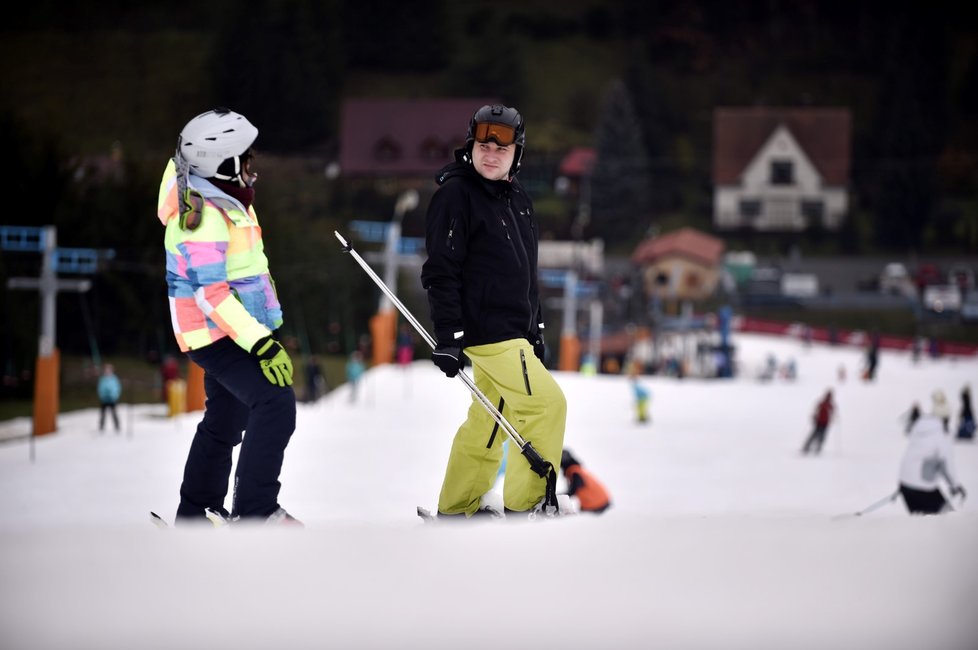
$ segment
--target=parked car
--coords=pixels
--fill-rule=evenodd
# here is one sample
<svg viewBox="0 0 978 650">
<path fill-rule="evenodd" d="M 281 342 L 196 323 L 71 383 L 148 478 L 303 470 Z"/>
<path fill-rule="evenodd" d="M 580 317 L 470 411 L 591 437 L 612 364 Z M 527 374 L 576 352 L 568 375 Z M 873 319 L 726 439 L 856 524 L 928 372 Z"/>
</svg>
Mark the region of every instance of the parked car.
<svg viewBox="0 0 978 650">
<path fill-rule="evenodd" d="M 783 295 L 798 298 L 806 298 L 817 297 L 819 294 L 819 281 L 817 275 L 810 273 L 786 273 L 781 276 L 780 283 L 780 290 Z"/>
<path fill-rule="evenodd" d="M 889 263 L 884 268 L 880 276 L 879 283 L 879 288 L 880 292 L 893 295 L 899 295 L 911 298 L 915 298 L 917 294 L 915 285 L 905 265 L 901 263 Z"/>
<path fill-rule="evenodd" d="M 954 313 L 960 311 L 962 304 L 961 292 L 956 285 L 947 284 L 931 285 L 925 287 L 922 295 L 922 301 L 925 309 L 939 314 Z"/>
</svg>

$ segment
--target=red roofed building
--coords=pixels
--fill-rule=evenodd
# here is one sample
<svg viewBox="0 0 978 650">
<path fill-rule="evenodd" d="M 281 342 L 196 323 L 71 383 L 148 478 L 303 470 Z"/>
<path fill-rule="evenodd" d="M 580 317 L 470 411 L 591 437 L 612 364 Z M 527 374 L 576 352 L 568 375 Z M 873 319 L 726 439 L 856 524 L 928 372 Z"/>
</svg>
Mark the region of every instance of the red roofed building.
<svg viewBox="0 0 978 650">
<path fill-rule="evenodd" d="M 564 156 L 560 164 L 559 173 L 563 176 L 578 179 L 583 176 L 592 174 L 597 157 L 596 150 L 592 147 L 574 147 Z"/>
<path fill-rule="evenodd" d="M 832 230 L 838 229 L 848 210 L 848 187 L 850 178 L 851 116 L 846 108 L 786 108 L 754 107 L 750 108 L 717 108 L 714 114 L 713 174 L 714 186 L 714 225 L 721 230 L 744 228 L 767 231 L 801 231 L 816 225 Z"/>
<path fill-rule="evenodd" d="M 726 246 L 722 240 L 691 228 L 682 229 L 660 236 L 643 240 L 636 248 L 631 257 L 631 262 L 642 270 L 643 282 L 647 297 L 673 298 L 681 300 L 700 300 L 710 297 L 716 289 L 721 267 L 721 259 Z"/>
<path fill-rule="evenodd" d="M 401 99 L 375 98 L 346 99 L 342 105 L 340 136 L 340 174 L 344 177 L 432 176 L 443 166 L 452 161 L 454 150 L 463 145 L 469 121 L 477 109 L 486 104 L 500 103 L 498 99 L 485 98 Z"/>
</svg>

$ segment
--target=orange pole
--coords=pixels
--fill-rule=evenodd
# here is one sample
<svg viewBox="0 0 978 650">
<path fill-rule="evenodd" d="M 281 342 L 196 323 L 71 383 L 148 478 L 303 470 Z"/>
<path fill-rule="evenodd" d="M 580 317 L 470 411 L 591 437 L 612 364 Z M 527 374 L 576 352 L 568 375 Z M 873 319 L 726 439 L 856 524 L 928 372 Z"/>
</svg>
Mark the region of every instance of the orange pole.
<svg viewBox="0 0 978 650">
<path fill-rule="evenodd" d="M 580 364 L 580 354 L 581 348 L 579 338 L 574 334 L 565 334 L 561 336 L 558 370 L 576 372 Z"/>
<path fill-rule="evenodd" d="M 186 392 L 186 410 L 187 412 L 204 410 L 206 396 L 204 386 L 204 370 L 188 358 Z"/>
<path fill-rule="evenodd" d="M 377 312 L 370 320 L 369 327 L 371 332 L 373 349 L 373 365 L 388 364 L 393 363 L 394 357 L 397 316 L 394 309 Z"/>
<path fill-rule="evenodd" d="M 37 358 L 36 363 L 33 414 L 33 435 L 38 436 L 55 432 L 57 428 L 57 416 L 59 409 L 59 385 L 60 353 L 58 349 L 54 348 L 50 356 Z"/>
</svg>

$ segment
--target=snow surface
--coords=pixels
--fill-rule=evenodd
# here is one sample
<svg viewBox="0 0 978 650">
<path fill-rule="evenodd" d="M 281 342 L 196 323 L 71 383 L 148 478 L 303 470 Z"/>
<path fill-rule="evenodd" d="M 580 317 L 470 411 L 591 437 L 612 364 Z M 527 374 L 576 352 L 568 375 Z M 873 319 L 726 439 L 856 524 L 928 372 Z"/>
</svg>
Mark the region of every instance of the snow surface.
<svg viewBox="0 0 978 650">
<path fill-rule="evenodd" d="M 742 334 L 734 336 L 743 373 L 733 381 L 643 377 L 652 394 L 652 425 L 635 424 L 628 378 L 555 373 L 570 402 L 565 445 L 611 489 L 614 505 L 607 513 L 528 522 L 523 518 L 456 526 L 424 523 L 413 514 L 418 504 L 434 509 L 452 436 L 470 402 L 463 382 L 447 379 L 425 359 L 406 369 L 387 365 L 367 372 L 355 403 L 344 385 L 313 405 L 299 405 L 298 429 L 286 454 L 280 502 L 307 525 L 302 531 L 248 527 L 159 531 L 149 523 L 150 509 L 172 519 L 186 453 L 199 413 L 167 419 L 163 405 L 122 406 L 123 434 L 97 434 L 97 410 L 62 414 L 57 433 L 34 440 L 14 439 L 0 447 L 0 648 L 542 648 L 785 649 L 804 648 L 970 650 L 978 647 L 978 444 L 955 442 L 958 473 L 972 499 L 944 517 L 910 517 L 900 500 L 860 517 L 850 516 L 893 492 L 905 438 L 900 417 L 915 400 L 928 410 L 933 389 L 943 388 L 957 413 L 960 387 L 978 379 L 978 358 L 925 360 L 913 365 L 908 354 L 883 350 L 876 383 L 856 381 L 863 351 L 854 347 L 802 346 L 799 341 Z M 828 387 L 834 387 L 840 415 L 819 458 L 799 455 L 816 402 Z M 758 381 L 767 354 L 798 361 L 798 380 Z M 30 426 L 23 420 L 0 423 L 8 436 Z"/>
</svg>

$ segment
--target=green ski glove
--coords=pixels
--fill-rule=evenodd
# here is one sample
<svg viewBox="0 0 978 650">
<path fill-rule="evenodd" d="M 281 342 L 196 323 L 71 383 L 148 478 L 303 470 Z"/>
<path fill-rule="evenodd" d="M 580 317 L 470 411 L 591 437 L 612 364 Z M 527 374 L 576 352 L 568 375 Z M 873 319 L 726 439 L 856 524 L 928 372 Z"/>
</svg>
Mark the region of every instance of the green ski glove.
<svg viewBox="0 0 978 650">
<path fill-rule="evenodd" d="M 283 387 L 293 385 L 293 364 L 288 354 L 281 344 L 270 336 L 258 340 L 250 352 L 257 357 L 264 374 L 270 383 Z"/>
</svg>

